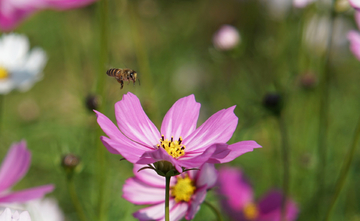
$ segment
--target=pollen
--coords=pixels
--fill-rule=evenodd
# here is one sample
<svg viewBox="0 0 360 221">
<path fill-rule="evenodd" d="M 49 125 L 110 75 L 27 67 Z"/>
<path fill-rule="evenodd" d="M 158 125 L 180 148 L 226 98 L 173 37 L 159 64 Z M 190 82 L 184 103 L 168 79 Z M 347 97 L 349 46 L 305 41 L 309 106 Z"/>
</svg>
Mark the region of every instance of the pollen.
<svg viewBox="0 0 360 221">
<path fill-rule="evenodd" d="M 182 144 L 182 140 L 181 136 L 178 140 L 175 140 L 174 142 L 173 135 L 170 140 L 166 139 L 165 138 L 163 134 L 162 137 L 160 140 L 160 144 L 157 145 L 159 149 L 161 146 L 163 149 L 167 151 L 168 154 L 177 159 L 185 154 L 185 145 Z"/>
<path fill-rule="evenodd" d="M 174 197 L 176 202 L 180 202 L 182 201 L 189 202 L 196 188 L 194 185 L 192 180 L 187 176 L 183 177 L 178 177 L 175 186 L 171 187 L 171 196 Z"/>
<path fill-rule="evenodd" d="M 3 69 L 0 65 L 0 80 L 5 79 L 6 79 L 10 76 L 9 75 L 8 71 L 4 68 Z"/>
<path fill-rule="evenodd" d="M 258 211 L 257 206 L 253 203 L 249 203 L 247 204 L 246 204 L 243 210 L 243 213 L 246 219 L 249 220 L 255 220 L 258 216 Z"/>
</svg>

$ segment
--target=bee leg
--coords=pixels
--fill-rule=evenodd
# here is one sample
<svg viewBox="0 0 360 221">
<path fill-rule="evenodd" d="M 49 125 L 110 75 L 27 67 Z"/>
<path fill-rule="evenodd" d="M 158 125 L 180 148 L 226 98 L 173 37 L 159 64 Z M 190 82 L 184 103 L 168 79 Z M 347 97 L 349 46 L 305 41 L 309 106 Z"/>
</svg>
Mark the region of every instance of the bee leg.
<svg viewBox="0 0 360 221">
<path fill-rule="evenodd" d="M 117 79 L 117 80 L 121 85 L 120 89 L 124 88 L 123 87 L 123 83 L 124 85 L 123 80 Z"/>
</svg>

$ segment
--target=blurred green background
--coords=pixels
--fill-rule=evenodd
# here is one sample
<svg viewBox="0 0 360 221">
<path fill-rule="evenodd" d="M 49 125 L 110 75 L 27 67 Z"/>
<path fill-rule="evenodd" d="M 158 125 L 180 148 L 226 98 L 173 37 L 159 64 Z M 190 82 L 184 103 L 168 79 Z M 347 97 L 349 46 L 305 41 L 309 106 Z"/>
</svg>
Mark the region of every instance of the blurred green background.
<svg viewBox="0 0 360 221">
<path fill-rule="evenodd" d="M 57 199 L 68 220 L 78 220 L 67 189 L 65 173 L 61 167 L 61 157 L 67 153 L 73 153 L 81 157 L 81 169 L 74 178 L 75 186 L 88 220 L 97 220 L 98 188 L 96 172 L 99 168 L 96 147 L 99 137 L 96 133 L 98 127 L 94 113 L 86 108 L 85 102 L 87 95 L 95 93 L 98 76 L 105 77 L 105 91 L 102 99 L 102 112 L 115 122 L 114 105 L 128 91 L 137 95 L 150 119 L 160 128 L 161 121 L 166 112 L 177 99 L 193 93 L 202 106 L 198 126 L 218 110 L 236 105 L 235 113 L 239 119 L 238 127 L 229 143 L 245 140 L 254 140 L 264 147 L 235 159 L 230 165 L 241 167 L 252 182 L 257 199 L 271 188 L 282 188 L 281 135 L 276 117 L 264 108 L 263 99 L 268 92 L 280 93 L 283 100 L 283 115 L 287 128 L 290 152 L 290 196 L 298 203 L 300 210 L 299 220 L 317 220 L 317 211 L 310 208 L 317 200 L 315 193 L 317 189 L 316 169 L 319 165 L 318 142 L 320 95 L 319 79 L 324 68 L 325 52 L 317 47 L 324 39 L 309 45 L 306 39 L 306 28 L 315 15 L 326 16 L 330 10 L 319 3 L 303 9 L 289 7 L 283 13 L 270 10 L 272 1 L 234 0 L 181 0 L 177 1 L 151 0 L 108 0 L 108 29 L 109 58 L 106 64 L 100 64 L 101 38 L 99 2 L 81 9 L 60 12 L 47 10 L 37 13 L 18 27 L 15 32 L 28 35 L 32 47 L 40 46 L 47 52 L 49 60 L 44 71 L 44 78 L 26 93 L 14 91 L 4 97 L 1 121 L 0 157 L 4 157 L 11 143 L 25 139 L 32 154 L 31 168 L 23 180 L 16 185 L 15 190 L 51 183 L 56 185 L 55 191 L 49 195 Z M 327 166 L 324 208 L 334 191 L 334 186 L 347 150 L 351 144 L 360 108 L 359 72 L 360 64 L 349 51 L 346 39 L 346 29 L 339 32 L 344 36 L 341 42 L 332 48 L 330 55 L 329 112 L 327 140 Z M 121 198 L 123 181 L 132 176 L 132 165 L 128 162 L 119 160 L 122 156 L 110 154 L 103 146 L 106 163 L 106 183 L 105 200 L 108 220 L 134 220 L 132 213 L 140 208 Z M 360 157 L 357 151 L 345 186 L 332 214 L 332 220 L 360 221 Z M 237 28 L 241 35 L 241 43 L 233 50 L 221 51 L 214 48 L 212 41 L 213 34 L 224 24 L 230 24 Z M 138 73 L 142 84 L 125 84 L 122 90 L 116 80 L 107 76 L 104 71 L 110 67 L 135 69 Z M 352 11 L 348 9 L 337 12 L 336 18 L 344 22 L 339 26 L 356 29 Z M 194 220 L 216 220 L 214 215 L 204 204 Z M 207 199 L 217 205 L 217 195 L 209 192 Z M 310 79 L 311 86 L 307 85 L 304 76 Z"/>
</svg>

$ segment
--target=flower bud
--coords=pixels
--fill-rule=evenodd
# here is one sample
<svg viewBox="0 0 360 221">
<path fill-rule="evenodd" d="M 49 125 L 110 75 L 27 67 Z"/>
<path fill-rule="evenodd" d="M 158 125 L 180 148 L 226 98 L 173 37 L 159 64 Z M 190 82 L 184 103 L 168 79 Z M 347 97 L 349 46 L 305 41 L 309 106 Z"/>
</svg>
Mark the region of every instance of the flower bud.
<svg viewBox="0 0 360 221">
<path fill-rule="evenodd" d="M 75 168 L 80 162 L 80 158 L 73 154 L 65 154 L 67 155 L 63 156 L 62 161 L 62 165 L 65 169 L 69 169 L 71 170 L 75 169 Z"/>
<path fill-rule="evenodd" d="M 305 89 L 310 89 L 314 88 L 317 84 L 318 83 L 318 79 L 316 75 L 315 74 L 311 72 L 307 72 L 307 73 L 301 76 L 300 77 L 300 85 Z"/>
<path fill-rule="evenodd" d="M 100 100 L 99 96 L 98 96 L 94 94 L 89 94 L 86 98 L 86 99 L 85 103 L 88 110 L 92 111 L 95 110 L 93 109 L 98 110 L 98 108 L 100 104 Z"/>
<path fill-rule="evenodd" d="M 264 96 L 263 101 L 263 106 L 269 111 L 273 114 L 279 116 L 281 112 L 282 108 L 282 99 L 280 94 L 272 92 L 273 93 L 268 93 Z"/>
<path fill-rule="evenodd" d="M 159 174 L 157 175 L 164 176 L 172 176 L 179 175 L 179 173 L 173 165 L 173 164 L 167 161 L 161 160 L 163 161 L 158 161 L 153 164 L 155 168 L 155 171 Z"/>
</svg>

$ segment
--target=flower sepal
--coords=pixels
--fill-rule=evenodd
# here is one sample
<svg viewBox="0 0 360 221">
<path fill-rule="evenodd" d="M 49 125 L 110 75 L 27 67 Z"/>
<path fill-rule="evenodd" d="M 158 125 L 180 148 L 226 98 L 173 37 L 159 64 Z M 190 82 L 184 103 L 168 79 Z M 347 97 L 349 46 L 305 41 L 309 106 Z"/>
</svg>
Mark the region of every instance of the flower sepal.
<svg viewBox="0 0 360 221">
<path fill-rule="evenodd" d="M 167 161 L 158 161 L 154 163 L 154 169 L 158 175 L 162 176 L 167 177 L 175 176 L 180 174 L 180 172 L 178 172 L 172 163 Z"/>
</svg>

